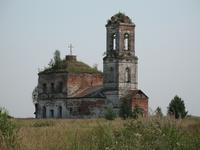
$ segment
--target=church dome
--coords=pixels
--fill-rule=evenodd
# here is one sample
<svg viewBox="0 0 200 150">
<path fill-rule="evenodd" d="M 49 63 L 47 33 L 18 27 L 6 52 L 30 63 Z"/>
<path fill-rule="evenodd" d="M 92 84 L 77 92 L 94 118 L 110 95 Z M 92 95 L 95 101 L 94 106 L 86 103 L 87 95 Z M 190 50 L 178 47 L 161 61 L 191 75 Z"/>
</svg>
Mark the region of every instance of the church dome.
<svg viewBox="0 0 200 150">
<path fill-rule="evenodd" d="M 107 25 L 115 24 L 124 23 L 129 24 L 133 24 L 134 26 L 134 24 L 130 18 L 123 13 L 120 12 L 114 15 L 108 20 Z"/>
<path fill-rule="evenodd" d="M 79 61 L 76 60 L 76 56 L 72 55 L 68 55 L 67 54 L 66 59 L 60 61 L 59 63 L 55 64 L 52 65 L 46 68 L 42 71 L 39 72 L 39 74 L 43 74 L 56 73 L 101 73 L 101 71 L 97 70 L 97 68 L 90 67 L 90 66 L 83 62 Z"/>
</svg>

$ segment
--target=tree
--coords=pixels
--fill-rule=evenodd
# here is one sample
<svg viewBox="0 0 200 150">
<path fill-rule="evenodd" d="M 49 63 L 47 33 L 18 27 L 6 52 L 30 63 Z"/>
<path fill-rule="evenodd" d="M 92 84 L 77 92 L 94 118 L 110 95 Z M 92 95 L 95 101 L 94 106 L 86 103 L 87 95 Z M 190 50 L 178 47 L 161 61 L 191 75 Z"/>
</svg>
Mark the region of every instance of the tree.
<svg viewBox="0 0 200 150">
<path fill-rule="evenodd" d="M 61 61 L 60 55 L 60 51 L 59 50 L 55 50 L 54 55 L 54 60 L 55 64 Z"/>
<path fill-rule="evenodd" d="M 121 99 L 121 103 L 120 107 L 119 116 L 123 118 L 124 119 L 129 118 L 127 117 L 132 117 L 132 111 L 130 101 L 131 100 L 127 97 L 125 97 Z"/>
<path fill-rule="evenodd" d="M 143 109 L 136 105 L 132 113 L 132 117 L 135 119 L 136 119 L 140 116 L 143 116 L 144 112 Z"/>
<path fill-rule="evenodd" d="M 61 60 L 62 62 L 60 55 L 60 51 L 59 50 L 55 50 L 53 59 L 51 59 L 48 65 L 50 68 L 56 69 L 60 68 Z"/>
<path fill-rule="evenodd" d="M 168 109 L 168 114 L 175 117 L 176 119 L 179 118 L 184 118 L 187 114 L 188 112 L 186 111 L 184 102 L 181 98 L 176 95 L 171 101 L 169 104 Z"/>
<path fill-rule="evenodd" d="M 17 133 L 15 124 L 10 120 L 10 116 L 8 114 L 7 110 L 3 108 L 0 107 L 0 149 L 17 149 Z"/>
<path fill-rule="evenodd" d="M 106 110 L 104 115 L 105 119 L 110 120 L 114 120 L 116 118 L 116 114 L 111 107 L 108 107 Z"/>
<path fill-rule="evenodd" d="M 156 116 L 161 117 L 163 117 L 163 115 L 162 111 L 160 107 L 157 107 L 155 111 Z"/>
</svg>

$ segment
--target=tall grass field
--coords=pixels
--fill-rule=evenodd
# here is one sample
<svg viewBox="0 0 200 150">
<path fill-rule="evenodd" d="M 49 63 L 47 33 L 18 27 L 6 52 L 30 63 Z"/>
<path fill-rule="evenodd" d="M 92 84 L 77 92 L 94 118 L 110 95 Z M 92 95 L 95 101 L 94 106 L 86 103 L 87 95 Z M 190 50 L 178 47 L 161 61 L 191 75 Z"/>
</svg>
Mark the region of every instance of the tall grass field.
<svg viewBox="0 0 200 150">
<path fill-rule="evenodd" d="M 5 136 L 0 133 L 0 150 L 9 149 L 32 150 L 155 150 L 200 150 L 200 120 L 188 118 L 179 120 L 177 120 L 165 117 L 149 117 L 147 118 L 130 119 L 124 120 L 118 118 L 112 121 L 110 121 L 103 119 L 9 119 L 15 127 L 11 136 L 6 139 Z"/>
</svg>

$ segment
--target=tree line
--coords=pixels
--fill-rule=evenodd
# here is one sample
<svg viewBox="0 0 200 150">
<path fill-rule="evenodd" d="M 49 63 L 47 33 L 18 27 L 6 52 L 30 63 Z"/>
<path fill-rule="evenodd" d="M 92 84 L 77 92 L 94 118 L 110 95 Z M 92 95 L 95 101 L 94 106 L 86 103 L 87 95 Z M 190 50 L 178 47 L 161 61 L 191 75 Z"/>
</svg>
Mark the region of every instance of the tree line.
<svg viewBox="0 0 200 150">
<path fill-rule="evenodd" d="M 184 102 L 181 97 L 180 97 L 176 95 L 170 102 L 167 108 L 167 115 L 175 118 L 176 119 L 182 118 L 180 119 L 182 119 L 186 117 L 188 113 L 186 110 L 186 108 Z M 132 109 L 130 101 L 131 99 L 127 97 L 125 98 L 123 98 L 121 102 L 119 113 L 118 115 L 122 118 L 124 119 L 131 118 L 137 119 L 139 116 L 143 116 L 143 112 L 142 108 L 136 106 L 132 111 Z M 105 112 L 105 118 L 109 120 L 114 120 L 117 115 L 112 108 L 107 108 L 107 109 Z M 163 117 L 164 116 L 160 107 L 157 107 L 155 111 L 155 115 L 159 117 Z"/>
</svg>

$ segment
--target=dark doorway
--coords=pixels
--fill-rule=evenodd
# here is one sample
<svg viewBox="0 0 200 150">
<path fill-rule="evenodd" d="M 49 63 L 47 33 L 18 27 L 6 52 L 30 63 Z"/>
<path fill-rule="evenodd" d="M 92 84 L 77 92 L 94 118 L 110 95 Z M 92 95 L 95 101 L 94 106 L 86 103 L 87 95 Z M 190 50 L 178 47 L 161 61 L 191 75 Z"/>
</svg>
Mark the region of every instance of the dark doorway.
<svg viewBox="0 0 200 150">
<path fill-rule="evenodd" d="M 54 118 L 54 110 L 51 109 L 50 112 L 50 117 L 53 118 Z"/>
<path fill-rule="evenodd" d="M 45 118 L 46 118 L 46 108 L 47 107 L 43 106 L 42 113 L 42 117 Z"/>
<path fill-rule="evenodd" d="M 58 111 L 58 117 L 61 118 L 62 118 L 62 106 L 59 106 Z"/>
</svg>

